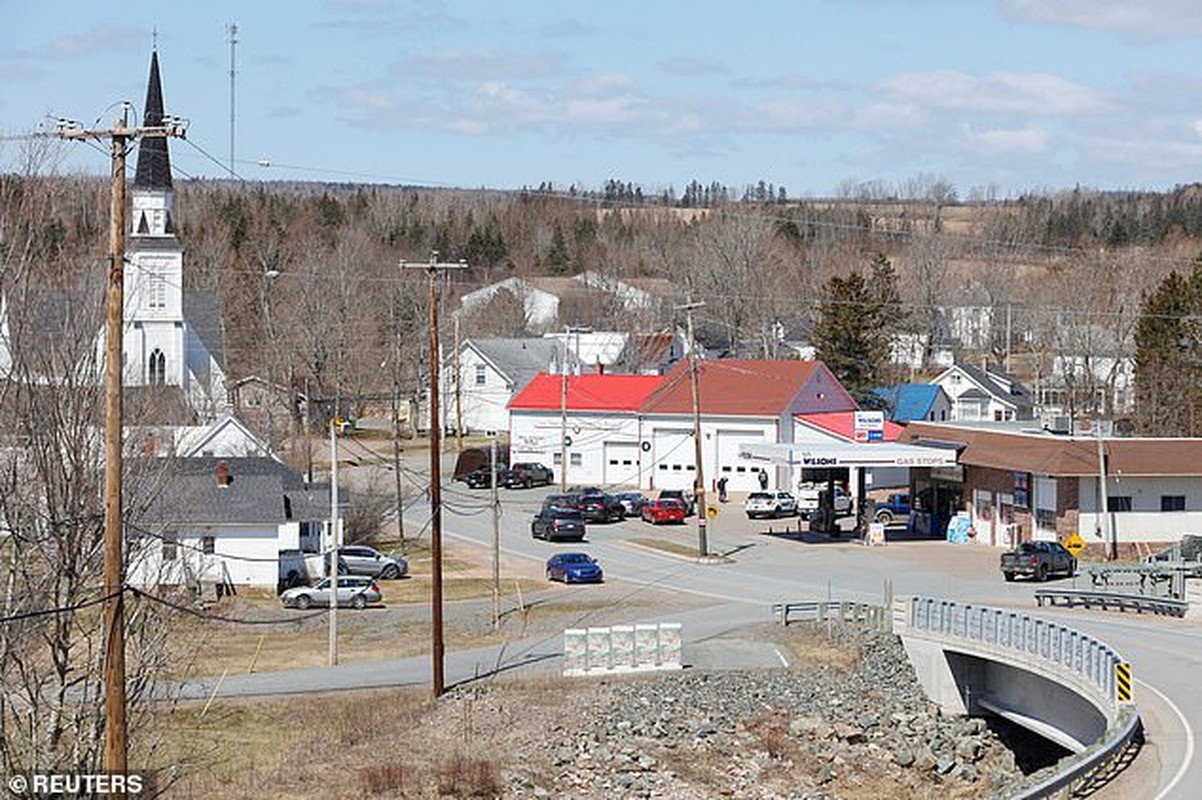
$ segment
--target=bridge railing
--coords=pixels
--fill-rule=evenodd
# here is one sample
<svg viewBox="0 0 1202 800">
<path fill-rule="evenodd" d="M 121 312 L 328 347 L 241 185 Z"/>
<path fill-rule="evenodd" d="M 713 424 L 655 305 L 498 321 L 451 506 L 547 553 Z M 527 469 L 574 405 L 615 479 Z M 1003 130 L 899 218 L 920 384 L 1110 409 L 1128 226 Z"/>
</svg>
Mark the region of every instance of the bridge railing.
<svg viewBox="0 0 1202 800">
<path fill-rule="evenodd" d="M 961 643 L 962 649 L 988 655 L 1058 679 L 1095 705 L 1107 717 L 1106 733 L 1083 752 L 1062 760 L 1057 770 L 1050 776 L 1011 795 L 1020 798 L 1044 798 L 1069 787 L 1079 787 L 1106 773 L 1109 767 L 1118 761 L 1141 730 L 1141 720 L 1131 698 L 1130 667 L 1119 653 L 1100 640 L 1069 627 L 1019 611 L 986 607 L 926 597 L 907 597 L 894 600 L 894 630 L 901 635 L 913 635 Z"/>
</svg>

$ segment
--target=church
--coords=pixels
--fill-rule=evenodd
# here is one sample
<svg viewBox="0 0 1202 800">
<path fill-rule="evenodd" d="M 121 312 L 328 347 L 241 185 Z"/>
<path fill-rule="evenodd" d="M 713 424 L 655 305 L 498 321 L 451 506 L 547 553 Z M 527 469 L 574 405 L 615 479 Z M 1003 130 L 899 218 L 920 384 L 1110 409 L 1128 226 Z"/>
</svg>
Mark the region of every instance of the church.
<svg viewBox="0 0 1202 800">
<path fill-rule="evenodd" d="M 187 408 L 202 422 L 229 411 L 220 316 L 214 293 L 206 291 L 184 291 L 184 250 L 176 234 L 176 211 L 167 137 L 146 137 L 139 139 L 135 178 L 130 191 L 131 204 L 124 276 L 124 315 L 123 382 L 126 387 L 177 387 Z M 152 53 L 142 126 L 155 127 L 163 125 L 164 107 L 157 49 Z M 103 331 L 97 343 L 103 353 Z"/>
</svg>

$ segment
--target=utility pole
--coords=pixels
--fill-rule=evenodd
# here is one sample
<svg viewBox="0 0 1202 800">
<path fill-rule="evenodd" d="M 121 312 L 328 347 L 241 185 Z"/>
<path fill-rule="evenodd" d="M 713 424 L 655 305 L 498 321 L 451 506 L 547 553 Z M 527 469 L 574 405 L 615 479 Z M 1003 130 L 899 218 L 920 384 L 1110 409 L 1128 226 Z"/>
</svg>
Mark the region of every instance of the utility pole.
<svg viewBox="0 0 1202 800">
<path fill-rule="evenodd" d="M 1098 466 L 1099 472 L 1099 515 L 1101 522 L 1101 529 L 1110 559 L 1115 561 L 1118 557 L 1117 532 L 1113 530 L 1108 507 L 1108 493 L 1104 444 L 1101 428 L 1096 418 L 1093 422 L 1097 439 Z"/>
<path fill-rule="evenodd" d="M 495 436 L 490 441 L 490 457 L 492 525 L 493 544 L 492 561 L 493 595 L 493 622 L 494 628 L 498 628 L 500 623 L 500 573 L 499 569 L 500 547 L 500 539 L 499 522 L 500 514 L 498 490 L 497 453 L 497 440 Z"/>
<path fill-rule="evenodd" d="M 463 425 L 461 391 L 460 346 L 460 322 L 459 313 L 454 315 L 454 354 L 453 358 L 456 426 L 456 435 L 457 453 L 461 453 L 463 449 Z"/>
<path fill-rule="evenodd" d="M 230 150 L 229 172 L 231 178 L 235 178 L 235 90 L 236 72 L 235 63 L 235 52 L 238 41 L 239 26 L 236 22 L 232 22 L 227 27 L 230 49 L 230 68 L 229 72 L 230 82 Z"/>
<path fill-rule="evenodd" d="M 126 709 L 124 587 L 122 547 L 123 527 L 122 493 L 123 489 L 123 293 L 127 198 L 126 157 L 128 144 L 136 138 L 164 138 L 184 135 L 184 128 L 173 119 L 164 118 L 158 126 L 129 127 L 128 120 L 130 105 L 125 104 L 122 118 L 109 129 L 85 129 L 73 122 L 60 123 L 58 137 L 71 140 L 109 139 L 111 144 L 111 176 L 110 262 L 106 292 L 105 381 L 104 600 L 104 647 L 105 725 L 104 770 L 109 774 L 127 773 L 128 749 Z M 109 795 L 122 798 L 123 791 Z"/>
<path fill-rule="evenodd" d="M 708 554 L 707 527 L 707 513 L 703 458 L 703 445 L 700 421 L 700 403 L 698 370 L 693 318 L 693 310 L 706 306 L 704 302 L 689 302 L 675 307 L 686 312 L 690 354 L 690 366 L 692 390 L 693 420 L 693 430 L 695 450 L 695 476 L 694 487 L 695 505 L 698 524 L 698 544 L 699 556 L 704 557 Z"/>
<path fill-rule="evenodd" d="M 399 415 L 400 410 L 401 356 L 401 341 L 399 316 L 394 305 L 395 345 L 393 361 L 392 413 L 393 417 L 393 464 L 399 543 L 402 553 L 406 552 L 402 474 L 401 469 L 401 435 Z"/>
<path fill-rule="evenodd" d="M 336 413 L 330 420 L 331 475 L 330 536 L 329 560 L 327 570 L 327 577 L 330 587 L 328 665 L 332 667 L 338 664 L 337 626 L 339 559 L 338 468 Z"/>
<path fill-rule="evenodd" d="M 568 347 L 571 333 L 577 334 L 576 360 L 579 364 L 579 334 L 591 332 L 592 328 L 577 326 L 565 325 L 565 331 L 562 362 L 561 367 L 561 409 L 561 436 L 560 451 L 561 455 L 560 482 L 561 493 L 567 491 L 568 452 L 569 440 L 567 433 L 568 360 Z"/>
<path fill-rule="evenodd" d="M 467 268 L 467 261 L 449 262 L 438 262 L 438 251 L 432 251 L 427 264 L 400 262 L 400 268 L 424 269 L 427 273 L 430 335 L 429 374 L 430 481 L 432 584 L 432 660 L 433 694 L 437 698 L 445 692 L 444 663 L 442 576 L 441 482 L 441 422 L 439 404 L 439 355 L 437 275 L 442 271 Z"/>
</svg>

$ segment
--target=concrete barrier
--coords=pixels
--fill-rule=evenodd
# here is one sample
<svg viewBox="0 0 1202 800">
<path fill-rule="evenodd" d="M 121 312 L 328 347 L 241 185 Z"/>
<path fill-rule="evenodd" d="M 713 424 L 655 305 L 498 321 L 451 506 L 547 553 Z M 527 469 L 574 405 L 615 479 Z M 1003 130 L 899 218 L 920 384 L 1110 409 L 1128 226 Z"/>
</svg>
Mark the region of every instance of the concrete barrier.
<svg viewBox="0 0 1202 800">
<path fill-rule="evenodd" d="M 563 675 L 568 676 L 656 670 L 682 669 L 682 644 L 680 623 L 650 623 L 644 624 L 564 630 L 564 660 Z"/>
</svg>

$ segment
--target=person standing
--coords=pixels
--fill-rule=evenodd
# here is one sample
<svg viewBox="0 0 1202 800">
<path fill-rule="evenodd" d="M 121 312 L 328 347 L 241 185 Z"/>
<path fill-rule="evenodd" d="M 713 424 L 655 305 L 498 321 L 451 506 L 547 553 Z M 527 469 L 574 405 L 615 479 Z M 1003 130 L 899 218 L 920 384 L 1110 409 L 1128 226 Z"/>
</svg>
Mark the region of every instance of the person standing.
<svg viewBox="0 0 1202 800">
<path fill-rule="evenodd" d="M 719 502 L 726 503 L 728 499 L 727 490 L 728 477 L 723 476 L 717 481 L 717 485 L 719 497 Z"/>
<path fill-rule="evenodd" d="M 762 491 L 766 491 L 768 486 L 768 477 L 766 469 L 761 469 L 758 476 L 760 488 Z"/>
</svg>

